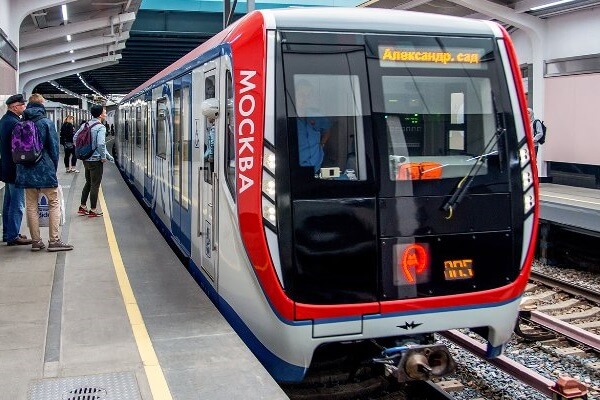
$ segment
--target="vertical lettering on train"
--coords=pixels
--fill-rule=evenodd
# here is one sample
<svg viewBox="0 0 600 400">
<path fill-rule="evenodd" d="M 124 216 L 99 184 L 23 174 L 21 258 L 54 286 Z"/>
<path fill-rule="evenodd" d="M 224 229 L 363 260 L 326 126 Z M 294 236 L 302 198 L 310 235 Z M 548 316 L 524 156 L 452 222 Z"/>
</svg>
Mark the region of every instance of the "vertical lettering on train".
<svg viewBox="0 0 600 400">
<path fill-rule="evenodd" d="M 255 164 L 254 159 L 254 147 L 253 147 L 255 127 L 254 120 L 252 119 L 256 106 L 256 101 L 254 96 L 251 91 L 257 87 L 252 80 L 256 76 L 256 71 L 241 71 L 240 88 L 239 94 L 238 111 L 242 117 L 238 126 L 238 163 L 239 195 L 253 185 L 254 181 L 248 176 Z"/>
</svg>

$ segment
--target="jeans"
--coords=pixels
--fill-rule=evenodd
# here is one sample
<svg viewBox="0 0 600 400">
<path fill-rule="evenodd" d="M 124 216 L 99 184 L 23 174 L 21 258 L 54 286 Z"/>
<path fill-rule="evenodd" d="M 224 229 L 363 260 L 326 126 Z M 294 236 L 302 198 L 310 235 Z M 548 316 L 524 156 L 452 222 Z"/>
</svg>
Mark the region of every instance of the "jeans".
<svg viewBox="0 0 600 400">
<path fill-rule="evenodd" d="M 3 225 L 3 241 L 9 242 L 17 239 L 19 234 L 21 224 L 25 208 L 25 193 L 24 189 L 16 187 L 14 183 L 6 183 L 5 188 L 2 219 Z"/>
<path fill-rule="evenodd" d="M 32 237 L 30 238 L 35 242 L 39 242 L 41 239 L 39 224 L 38 203 L 39 194 L 43 193 L 48 197 L 49 207 L 49 241 L 54 242 L 59 240 L 60 208 L 58 189 L 57 187 L 53 188 L 45 188 L 39 189 L 31 188 L 25 189 L 26 198 L 27 220 L 29 229 Z"/>
<path fill-rule="evenodd" d="M 69 159 L 71 167 L 75 167 L 77 160 L 76 156 L 75 155 L 75 148 L 73 147 L 69 149 L 66 147 L 64 147 L 64 164 L 66 169 L 69 169 Z"/>
<path fill-rule="evenodd" d="M 86 182 L 82 191 L 81 200 L 81 205 L 86 205 L 87 203 L 88 196 L 90 197 L 91 209 L 96 209 L 99 189 L 103 174 L 103 163 L 100 161 L 84 161 L 85 175 Z"/>
</svg>

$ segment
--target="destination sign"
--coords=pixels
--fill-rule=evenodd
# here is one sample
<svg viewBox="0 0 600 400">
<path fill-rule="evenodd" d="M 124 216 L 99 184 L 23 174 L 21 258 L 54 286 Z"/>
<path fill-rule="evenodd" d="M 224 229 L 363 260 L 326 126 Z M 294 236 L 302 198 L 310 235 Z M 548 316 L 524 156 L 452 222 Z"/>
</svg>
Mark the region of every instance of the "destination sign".
<svg viewBox="0 0 600 400">
<path fill-rule="evenodd" d="M 447 48 L 443 49 L 431 47 L 416 48 L 411 46 L 387 46 L 383 45 L 378 47 L 379 53 L 380 65 L 383 67 L 405 67 L 436 68 L 458 68 L 478 69 L 482 68 L 482 63 L 481 59 L 484 54 L 484 49 L 472 48 Z"/>
</svg>

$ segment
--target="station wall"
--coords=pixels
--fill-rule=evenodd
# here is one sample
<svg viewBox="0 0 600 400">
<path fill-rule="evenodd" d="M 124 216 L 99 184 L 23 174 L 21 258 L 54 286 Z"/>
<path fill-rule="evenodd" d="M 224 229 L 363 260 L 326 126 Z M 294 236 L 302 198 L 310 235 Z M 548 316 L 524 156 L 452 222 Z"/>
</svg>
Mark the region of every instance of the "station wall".
<svg viewBox="0 0 600 400">
<path fill-rule="evenodd" d="M 548 129 L 546 143 L 542 148 L 541 156 L 543 161 L 600 166 L 600 156 L 596 148 L 600 132 L 597 128 L 600 124 L 598 113 L 598 104 L 600 104 L 600 71 L 586 72 L 577 71 L 572 73 L 566 72 L 559 76 L 545 76 L 544 81 L 545 88 L 543 118 Z M 544 54 L 545 63 L 559 60 L 590 56 L 600 59 L 600 7 L 546 19 L 546 36 Z M 528 37 L 522 30 L 512 34 L 520 64 L 532 64 L 532 48 Z M 539 110 L 533 110 L 539 114 Z"/>
</svg>

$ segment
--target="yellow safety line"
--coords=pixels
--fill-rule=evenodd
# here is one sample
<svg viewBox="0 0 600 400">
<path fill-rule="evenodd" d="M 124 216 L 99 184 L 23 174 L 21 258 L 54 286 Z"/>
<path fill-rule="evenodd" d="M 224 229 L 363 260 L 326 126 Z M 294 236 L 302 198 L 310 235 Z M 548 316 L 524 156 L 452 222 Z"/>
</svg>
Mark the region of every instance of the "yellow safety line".
<svg viewBox="0 0 600 400">
<path fill-rule="evenodd" d="M 155 352 L 132 289 L 125 269 L 106 204 L 101 187 L 98 196 L 103 214 L 105 226 L 114 267 L 135 339 L 144 367 L 152 394 L 154 400 L 173 400 L 169 388 Z"/>
</svg>

